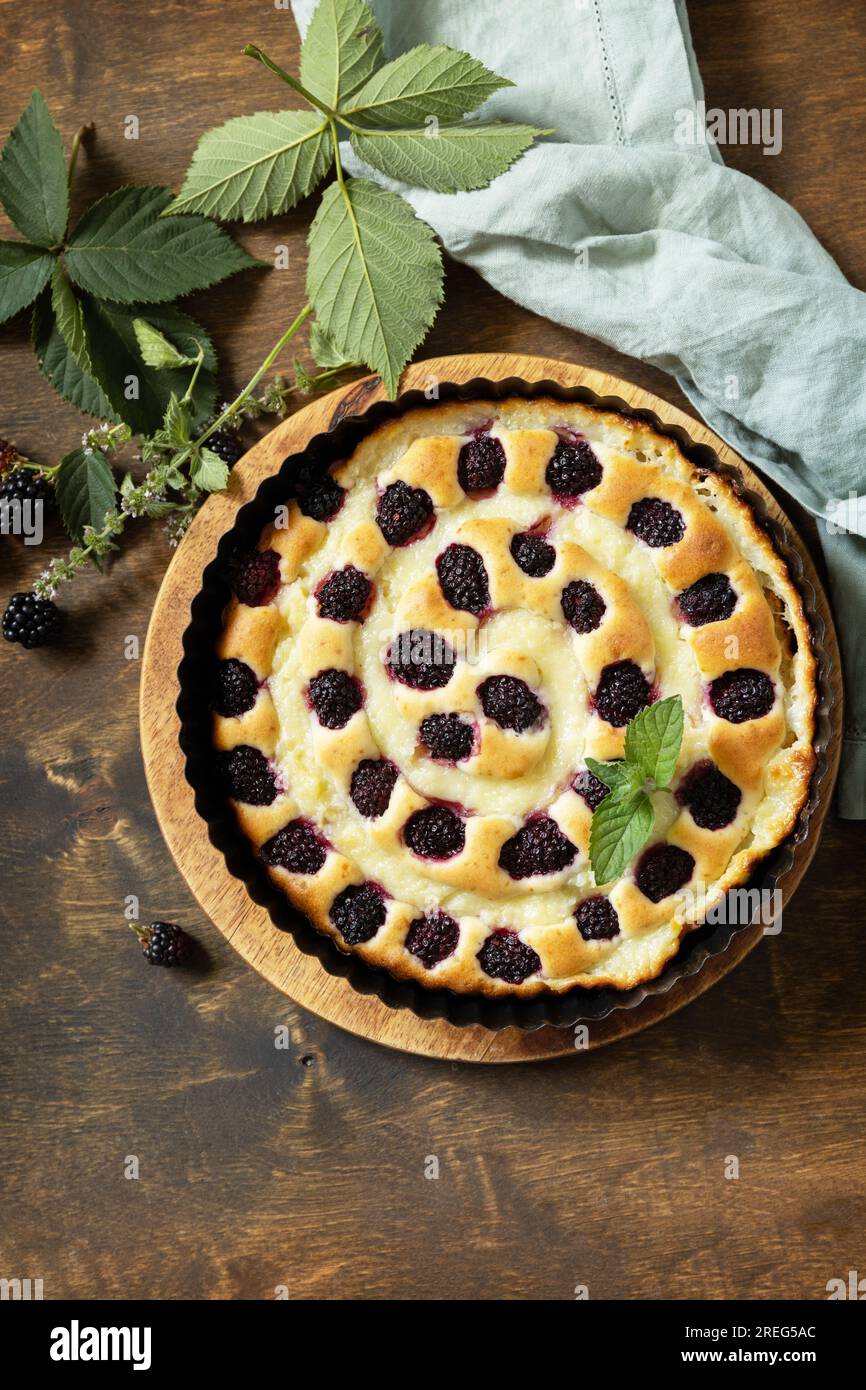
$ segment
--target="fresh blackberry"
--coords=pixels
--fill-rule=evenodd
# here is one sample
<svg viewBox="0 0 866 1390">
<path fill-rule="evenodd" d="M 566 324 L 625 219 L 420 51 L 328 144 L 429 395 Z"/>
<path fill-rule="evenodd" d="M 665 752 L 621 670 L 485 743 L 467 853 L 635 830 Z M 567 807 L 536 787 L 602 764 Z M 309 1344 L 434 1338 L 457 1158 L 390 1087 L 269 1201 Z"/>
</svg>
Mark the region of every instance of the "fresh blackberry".
<svg viewBox="0 0 866 1390">
<path fill-rule="evenodd" d="M 606 609 L 605 601 L 591 583 L 579 579 L 570 582 L 563 590 L 561 596 L 561 606 L 564 617 L 573 630 L 580 634 L 586 634 L 598 628 Z"/>
<path fill-rule="evenodd" d="M 626 524 L 626 529 L 630 531 L 651 548 L 667 547 L 680 541 L 685 533 L 685 523 L 681 513 L 668 502 L 656 497 L 646 497 L 637 501 L 632 505 Z"/>
<path fill-rule="evenodd" d="M 531 531 L 513 535 L 510 544 L 510 552 L 518 567 L 530 577 L 544 577 L 553 567 L 556 560 L 556 552 L 553 546 Z"/>
<path fill-rule="evenodd" d="M 431 497 L 424 489 L 411 487 L 401 480 L 388 485 L 377 504 L 376 521 L 386 540 L 391 546 L 402 546 L 418 539 L 428 530 L 434 514 L 434 507 Z"/>
<path fill-rule="evenodd" d="M 411 851 L 422 858 L 447 859 L 461 852 L 465 843 L 465 826 L 461 817 L 448 807 L 439 805 L 431 805 L 413 813 L 406 822 L 403 831 L 404 842 Z"/>
<path fill-rule="evenodd" d="M 184 964 L 190 957 L 192 950 L 192 940 L 176 925 L 164 922 L 152 922 L 149 927 L 135 929 L 142 944 L 144 957 L 152 964 L 167 967 Z"/>
<path fill-rule="evenodd" d="M 741 789 L 728 779 L 710 759 L 705 759 L 693 765 L 680 782 L 676 791 L 676 801 L 688 808 L 696 824 L 702 829 L 717 830 L 724 828 L 735 819 L 742 797 Z"/>
<path fill-rule="evenodd" d="M 12 595 L 3 615 L 2 628 L 5 640 L 18 643 L 26 649 L 36 649 L 56 640 L 63 626 L 63 615 L 52 600 L 40 598 L 33 592 L 20 592 Z"/>
<path fill-rule="evenodd" d="M 347 944 L 352 945 L 362 944 L 370 940 L 384 923 L 386 916 L 386 905 L 381 892 L 370 881 L 359 885 L 350 885 L 337 894 L 332 903 L 329 913 L 330 921 L 340 932 Z"/>
<path fill-rule="evenodd" d="M 528 821 L 513 837 L 503 843 L 499 856 L 499 866 L 515 880 L 520 880 L 528 877 L 559 872 L 572 863 L 577 853 L 575 845 L 566 837 L 552 818 L 548 816 L 538 816 Z"/>
<path fill-rule="evenodd" d="M 362 706 L 362 691 L 357 679 L 339 668 L 328 668 L 311 679 L 308 688 L 310 702 L 321 725 L 331 730 L 342 729 Z"/>
<path fill-rule="evenodd" d="M 584 440 L 571 441 L 559 440 L 545 471 L 545 481 L 555 497 L 566 499 L 575 498 L 598 486 L 602 478 L 602 466 L 588 442 Z"/>
<path fill-rule="evenodd" d="M 11 468 L 13 464 L 19 456 L 15 445 L 5 439 L 0 438 L 0 476 L 6 474 Z"/>
<path fill-rule="evenodd" d="M 695 863 L 693 856 L 678 846 L 661 842 L 648 848 L 640 858 L 635 873 L 635 885 L 650 901 L 657 904 L 683 887 L 691 878 Z"/>
<path fill-rule="evenodd" d="M 491 977 L 512 984 L 519 984 L 541 970 L 541 960 L 533 948 L 522 941 L 515 931 L 499 928 L 488 936 L 477 954 L 477 958 L 482 969 Z"/>
<path fill-rule="evenodd" d="M 617 912 L 608 898 L 602 895 L 595 895 L 581 901 L 573 911 L 579 933 L 585 941 L 613 939 L 620 931 Z"/>
<path fill-rule="evenodd" d="M 698 580 L 678 596 L 677 605 L 685 622 L 694 627 L 702 626 L 708 623 L 725 620 L 731 616 L 737 604 L 737 595 L 725 573 L 711 573 Z"/>
<path fill-rule="evenodd" d="M 414 919 L 411 923 L 404 943 L 405 949 L 416 957 L 428 971 L 453 954 L 459 939 L 459 926 L 453 917 L 443 911 L 435 911 Z"/>
<path fill-rule="evenodd" d="M 386 657 L 386 665 L 392 677 L 413 689 L 426 690 L 444 688 L 450 680 L 456 663 L 456 655 L 449 643 L 439 634 L 427 629 L 418 628 L 405 631 L 397 636 L 390 645 Z"/>
<path fill-rule="evenodd" d="M 232 589 L 239 601 L 251 607 L 263 606 L 271 602 L 278 592 L 280 585 L 279 555 L 272 548 L 264 551 L 255 550 L 239 552 L 233 557 L 230 568 Z"/>
<path fill-rule="evenodd" d="M 213 700 L 213 708 L 219 714 L 226 718 L 237 717 L 251 710 L 258 696 L 259 683 L 254 673 L 246 663 L 234 658 L 220 661 L 216 674 L 215 689 Z"/>
<path fill-rule="evenodd" d="M 331 520 L 340 510 L 345 500 L 346 492 L 328 472 L 309 461 L 294 466 L 290 481 L 290 496 L 294 497 L 302 514 L 312 519 L 323 522 Z"/>
<path fill-rule="evenodd" d="M 775 690 L 772 680 L 764 672 L 751 668 L 742 668 L 726 672 L 712 681 L 709 691 L 710 703 L 717 716 L 731 723 L 738 724 L 764 716 L 771 710 L 775 700 Z"/>
<path fill-rule="evenodd" d="M 27 502 L 34 506 L 41 504 L 44 515 L 54 506 L 55 494 L 52 485 L 43 477 L 31 469 L 17 468 L 0 481 L 0 510 L 6 505 L 17 503 L 22 506 Z"/>
<path fill-rule="evenodd" d="M 467 494 L 474 494 L 496 490 L 504 475 L 506 460 L 503 445 L 499 440 L 488 435 L 479 435 L 463 445 L 459 453 L 457 474 L 460 485 Z"/>
<path fill-rule="evenodd" d="M 399 774 L 397 767 L 387 759 L 362 759 L 352 773 L 350 788 L 350 798 L 361 815 L 369 819 L 376 819 L 383 815 L 388 807 L 393 789 Z"/>
<path fill-rule="evenodd" d="M 455 762 L 468 758 L 473 750 L 475 737 L 473 725 L 455 713 L 436 713 L 426 717 L 421 723 L 419 733 L 420 739 L 433 759 L 444 761 Z"/>
<path fill-rule="evenodd" d="M 327 854 L 327 846 L 310 822 L 301 818 L 296 818 L 288 823 L 262 846 L 260 853 L 265 863 L 271 866 L 279 866 L 290 872 L 314 876 L 324 865 Z"/>
<path fill-rule="evenodd" d="M 623 727 L 651 702 L 651 688 L 639 667 L 632 660 L 625 660 L 604 666 L 594 697 L 595 707 L 600 717 L 615 727 Z"/>
<path fill-rule="evenodd" d="M 231 468 L 240 458 L 244 451 L 236 435 L 224 429 L 220 429 L 213 432 L 205 441 L 204 446 L 213 452 Z"/>
<path fill-rule="evenodd" d="M 361 621 L 369 604 L 373 586 L 369 579 L 352 564 L 335 571 L 318 586 L 316 594 L 319 616 L 339 622 Z"/>
<path fill-rule="evenodd" d="M 242 744 L 220 755 L 221 772 L 227 796 L 249 805 L 263 806 L 272 804 L 278 793 L 275 774 L 269 759 L 257 748 Z"/>
<path fill-rule="evenodd" d="M 455 609 L 469 612 L 477 617 L 490 606 L 489 582 L 484 562 L 478 551 L 472 547 L 460 544 L 451 544 L 436 558 L 436 568 L 442 593 L 448 603 Z"/>
<path fill-rule="evenodd" d="M 488 678 L 478 686 L 477 691 L 484 713 L 503 729 L 522 732 L 539 724 L 544 716 L 544 707 L 523 680 L 507 675 L 495 675 Z"/>
<path fill-rule="evenodd" d="M 573 790 L 581 796 L 591 811 L 595 811 L 601 803 L 610 793 L 610 789 L 588 769 L 583 769 L 577 773 L 572 783 Z"/>
</svg>

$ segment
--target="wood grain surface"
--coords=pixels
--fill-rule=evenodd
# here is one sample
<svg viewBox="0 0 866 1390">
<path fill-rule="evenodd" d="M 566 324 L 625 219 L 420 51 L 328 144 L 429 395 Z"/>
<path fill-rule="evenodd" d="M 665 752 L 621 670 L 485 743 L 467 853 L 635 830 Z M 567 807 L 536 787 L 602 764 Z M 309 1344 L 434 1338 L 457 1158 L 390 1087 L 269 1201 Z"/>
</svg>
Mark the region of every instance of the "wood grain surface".
<svg viewBox="0 0 866 1390">
<path fill-rule="evenodd" d="M 270 1298 L 281 1284 L 295 1297 L 569 1298 L 584 1283 L 593 1297 L 824 1297 L 827 1280 L 866 1266 L 866 1166 L 863 1161 L 866 1049 L 862 996 L 863 929 L 862 826 L 830 818 L 815 860 L 783 924 L 738 970 L 682 1013 L 633 1039 L 580 1060 L 484 1069 L 403 1056 L 355 1038 L 295 1007 L 247 967 L 198 909 L 162 842 L 145 787 L 136 719 L 140 661 L 125 659 L 126 638 L 143 636 L 168 555 L 159 528 L 140 527 L 107 578 L 88 576 L 68 595 L 69 637 L 57 652 L 1 651 L 0 806 L 3 1032 L 1 1276 L 44 1278 L 45 1296 Z M 298 53 L 291 15 L 265 3 L 167 0 L 39 5 L 1 0 L 6 79 L 0 90 L 0 127 L 8 129 L 38 83 L 68 138 L 85 119 L 97 122 L 96 140 L 79 164 L 78 204 L 124 181 L 179 183 L 199 133 L 223 119 L 282 101 L 266 73 L 237 54 L 255 40 L 291 65 Z M 866 188 L 859 154 L 866 107 L 866 41 L 862 0 L 693 0 L 689 12 L 708 105 L 782 107 L 785 139 L 778 158 L 737 146 L 725 158 L 795 204 L 855 285 L 866 285 Z M 584 362 L 634 381 L 689 410 L 665 375 L 514 307 L 463 268 L 449 266 L 446 302 L 423 354 L 517 350 Z M 302 301 L 307 207 L 241 234 L 246 246 L 266 257 L 279 242 L 291 248 L 289 270 L 235 280 L 189 302 L 217 339 L 226 393 L 246 379 Z M 77 442 L 82 423 L 35 372 L 21 319 L 0 335 L 0 432 L 35 457 L 53 461 Z M 143 916 L 182 921 L 200 943 L 200 964 L 188 973 L 149 969 L 123 922 L 124 897 L 137 895 Z M 45 561 L 7 538 L 0 541 L 0 592 L 28 587 Z M 124 139 L 125 115 L 140 116 L 141 139 Z M 139 1158 L 139 1179 L 123 1176 L 128 1155 Z"/>
<path fill-rule="evenodd" d="M 699 972 L 628 1010 L 617 1010 L 583 1030 L 544 1028 L 529 1032 L 509 1027 L 495 1035 L 483 1027 L 457 1027 L 444 1019 L 421 1019 L 407 1009 L 391 1009 L 373 994 L 361 994 L 344 978 L 327 972 L 319 959 L 300 950 L 291 935 L 276 929 L 266 908 L 253 901 L 242 882 L 229 874 L 223 855 L 211 842 L 206 822 L 197 814 L 193 789 L 186 780 L 177 709 L 177 677 L 191 608 L 222 537 L 234 524 L 240 510 L 255 497 L 262 482 L 277 473 L 286 457 L 301 454 L 311 439 L 386 396 L 379 377 L 368 376 L 319 397 L 274 428 L 235 465 L 229 487 L 206 501 L 169 567 L 154 604 L 143 657 L 140 700 L 142 749 L 147 781 L 160 827 L 173 856 L 202 909 L 244 958 L 294 1002 L 361 1037 L 404 1051 L 445 1060 L 506 1063 L 568 1056 L 617 1041 L 665 1019 L 723 977 L 763 938 L 762 925 L 741 933 L 725 952 L 710 959 Z M 519 380 L 587 387 L 599 400 L 618 399 L 628 411 L 650 411 L 666 427 L 686 430 L 694 445 L 709 445 L 723 464 L 737 468 L 744 483 L 762 498 L 770 516 L 781 524 L 790 545 L 800 551 L 805 578 L 816 598 L 809 606 L 829 668 L 833 734 L 819 739 L 826 764 L 820 771 L 808 837 L 797 844 L 790 869 L 780 877 L 781 911 L 785 911 L 815 852 L 831 798 L 840 755 L 843 705 L 838 647 L 828 601 L 808 553 L 761 479 L 716 435 L 649 391 L 608 374 L 554 359 L 515 354 L 462 354 L 422 360 L 405 369 L 402 390 L 422 392 L 432 383 Z"/>
</svg>

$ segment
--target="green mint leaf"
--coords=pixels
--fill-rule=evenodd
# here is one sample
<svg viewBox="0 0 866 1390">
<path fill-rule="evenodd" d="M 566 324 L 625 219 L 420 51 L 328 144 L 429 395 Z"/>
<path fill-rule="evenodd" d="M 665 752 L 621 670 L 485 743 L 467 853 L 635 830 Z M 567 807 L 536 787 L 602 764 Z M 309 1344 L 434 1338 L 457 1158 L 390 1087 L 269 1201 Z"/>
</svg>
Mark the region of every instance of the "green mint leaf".
<svg viewBox="0 0 866 1390">
<path fill-rule="evenodd" d="M 322 370 L 329 371 L 357 366 L 358 362 L 351 362 L 346 360 L 323 331 L 317 320 L 313 320 L 310 335 L 310 351 L 317 364 Z"/>
<path fill-rule="evenodd" d="M 300 73 L 303 85 L 333 110 L 344 104 L 372 75 L 385 62 L 382 35 L 372 10 L 361 0 L 321 0 L 309 23 L 301 50 Z"/>
<path fill-rule="evenodd" d="M 285 212 L 309 194 L 326 174 L 334 157 L 329 131 L 320 113 L 308 111 L 266 112 L 235 118 L 205 134 L 197 146 L 179 194 L 167 209 L 167 216 L 190 211 L 225 220 L 254 221 Z"/>
<path fill-rule="evenodd" d="M 466 122 L 458 125 L 437 127 L 421 130 L 389 130 L 366 136 L 351 135 L 351 144 L 356 154 L 367 163 L 391 177 L 416 186 L 448 193 L 480 189 L 507 170 L 541 132 L 533 127 L 515 124 Z"/>
<path fill-rule="evenodd" d="M 640 790 L 643 780 L 643 774 L 627 762 L 603 762 L 587 757 L 585 761 L 590 772 L 612 791 L 619 791 L 623 789 L 630 791 Z"/>
<path fill-rule="evenodd" d="M 431 228 L 417 217 L 403 198 L 366 180 L 352 179 L 345 185 L 345 194 L 336 182 L 326 190 L 310 230 L 308 244 L 307 292 L 323 333 L 345 360 L 363 362 L 380 374 L 390 397 L 396 394 L 400 373 L 431 325 L 442 296 L 443 271 L 440 251 Z"/>
<path fill-rule="evenodd" d="M 633 856 L 642 848 L 652 831 L 654 819 L 652 804 L 644 791 L 623 790 L 614 792 L 603 800 L 593 814 L 590 836 L 590 859 L 596 884 L 600 887 L 620 877 Z"/>
<path fill-rule="evenodd" d="M 85 526 L 91 526 L 98 530 L 103 527 L 107 513 L 114 507 L 117 490 L 115 477 L 105 456 L 98 450 L 77 449 L 62 459 L 55 480 L 55 493 L 59 509 L 69 535 L 76 544 L 81 544 Z"/>
<path fill-rule="evenodd" d="M 165 441 L 178 450 L 182 450 L 191 441 L 191 422 L 186 408 L 182 406 L 177 395 L 172 393 L 165 411 L 162 430 Z"/>
<path fill-rule="evenodd" d="M 32 328 L 32 344 L 39 368 L 61 397 L 69 401 L 84 413 L 117 423 L 119 418 L 95 379 L 80 368 L 59 330 L 51 305 L 51 295 L 45 291 L 39 298 L 34 308 Z"/>
<path fill-rule="evenodd" d="M 6 141 L 0 160 L 0 200 L 13 223 L 26 238 L 42 247 L 56 246 L 63 240 L 68 218 L 68 197 L 67 176 L 62 139 L 40 92 L 35 90 L 28 105 Z"/>
<path fill-rule="evenodd" d="M 515 85 L 508 79 L 498 76 L 469 54 L 441 45 L 434 46 L 422 44 L 404 53 L 377 71 L 355 95 L 343 114 L 366 125 L 423 125 L 431 115 L 441 120 L 453 121 L 474 110 L 497 90 Z"/>
<path fill-rule="evenodd" d="M 230 239 L 223 230 L 207 219 L 191 215 L 160 218 L 172 197 L 170 190 L 157 186 L 123 187 L 96 202 L 79 222 L 71 235 L 65 257 L 69 275 L 78 286 L 102 299 L 120 303 L 157 303 L 209 286 L 258 263 Z"/>
<path fill-rule="evenodd" d="M 83 373 L 93 375 L 89 356 L 82 308 L 81 304 L 67 278 L 61 263 L 56 261 L 51 281 L 51 304 L 58 330 L 72 358 Z"/>
<path fill-rule="evenodd" d="M 167 338 L 184 357 L 197 355 L 199 343 L 204 347 L 204 358 L 193 395 L 194 424 L 203 426 L 213 409 L 216 396 L 216 355 L 208 337 L 199 325 L 171 305 L 143 310 L 141 306 L 122 306 L 88 298 L 83 306 L 94 375 L 117 415 L 137 434 L 151 435 L 161 427 L 172 393 L 180 398 L 185 393 L 191 372 L 191 368 L 155 370 L 143 362 L 133 322 L 145 314 L 148 322 Z"/>
<path fill-rule="evenodd" d="M 144 318 L 134 318 L 133 327 L 141 357 L 147 366 L 160 370 L 190 366 L 195 363 L 197 357 L 181 353 L 162 333 Z"/>
<path fill-rule="evenodd" d="M 194 485 L 203 491 L 210 492 L 220 491 L 225 488 L 228 482 L 230 470 L 227 464 L 213 451 L 204 446 L 199 451 L 190 468 L 190 478 Z"/>
<path fill-rule="evenodd" d="M 677 695 L 652 704 L 642 711 L 630 722 L 626 730 L 624 748 L 626 759 L 640 768 L 644 777 L 651 778 L 660 789 L 668 787 L 676 767 L 683 735 L 684 720 L 682 699 Z"/>
<path fill-rule="evenodd" d="M 55 262 L 53 257 L 45 253 L 41 248 L 18 242 L 0 242 L 0 322 L 4 322 L 29 305 L 41 293 L 51 276 Z"/>
</svg>

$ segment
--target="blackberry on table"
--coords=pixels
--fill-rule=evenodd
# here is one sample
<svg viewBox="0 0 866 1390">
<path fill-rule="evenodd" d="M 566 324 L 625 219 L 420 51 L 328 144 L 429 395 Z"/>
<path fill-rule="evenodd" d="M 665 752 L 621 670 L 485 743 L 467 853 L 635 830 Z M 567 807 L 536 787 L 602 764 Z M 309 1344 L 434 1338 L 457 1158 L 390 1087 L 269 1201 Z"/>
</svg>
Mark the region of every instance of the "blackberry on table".
<svg viewBox="0 0 866 1390">
<path fill-rule="evenodd" d="M 12 595 L 4 613 L 2 623 L 3 636 L 7 641 L 18 643 L 26 649 L 35 649 L 54 641 L 62 629 L 63 615 L 52 600 L 40 598 L 33 592 L 20 592 Z"/>
<path fill-rule="evenodd" d="M 244 452 L 243 448 L 236 435 L 226 430 L 221 429 L 215 431 L 205 441 L 204 446 L 213 452 L 231 468 L 240 458 Z"/>
<path fill-rule="evenodd" d="M 136 928 L 136 932 L 142 944 L 144 957 L 150 964 L 169 967 L 186 963 L 191 955 L 192 943 L 190 938 L 175 924 L 157 921 L 144 928 Z"/>
</svg>

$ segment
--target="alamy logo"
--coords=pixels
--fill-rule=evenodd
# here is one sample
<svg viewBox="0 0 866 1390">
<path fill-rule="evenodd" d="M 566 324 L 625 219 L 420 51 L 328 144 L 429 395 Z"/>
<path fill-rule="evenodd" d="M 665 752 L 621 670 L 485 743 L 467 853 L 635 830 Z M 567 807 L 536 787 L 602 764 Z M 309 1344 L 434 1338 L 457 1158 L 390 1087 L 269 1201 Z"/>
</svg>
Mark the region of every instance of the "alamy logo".
<svg viewBox="0 0 866 1390">
<path fill-rule="evenodd" d="M 849 1270 L 847 1280 L 838 1277 L 830 1279 L 825 1286 L 827 1291 L 829 1301 L 838 1300 L 866 1300 L 866 1277 L 860 1278 L 857 1270 Z"/>
<path fill-rule="evenodd" d="M 106 1327 L 80 1326 L 78 1320 L 72 1320 L 69 1327 L 55 1327 L 51 1333 L 50 1357 L 56 1361 L 132 1361 L 134 1370 L 148 1370 L 151 1365 L 151 1342 L 152 1330 L 148 1327 Z"/>
<path fill-rule="evenodd" d="M 734 109 L 707 108 L 704 101 L 700 100 L 691 108 L 680 108 L 675 112 L 674 142 L 681 147 L 712 144 L 719 145 L 761 145 L 763 155 L 778 156 L 782 147 L 782 110 L 766 108 Z"/>
<path fill-rule="evenodd" d="M 42 1278 L 32 1280 L 28 1278 L 22 1279 L 17 1278 L 9 1279 L 0 1277 L 0 1301 L 23 1301 L 40 1300 L 44 1298 Z"/>
</svg>

